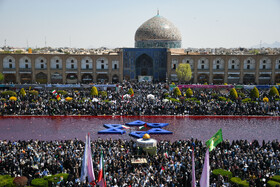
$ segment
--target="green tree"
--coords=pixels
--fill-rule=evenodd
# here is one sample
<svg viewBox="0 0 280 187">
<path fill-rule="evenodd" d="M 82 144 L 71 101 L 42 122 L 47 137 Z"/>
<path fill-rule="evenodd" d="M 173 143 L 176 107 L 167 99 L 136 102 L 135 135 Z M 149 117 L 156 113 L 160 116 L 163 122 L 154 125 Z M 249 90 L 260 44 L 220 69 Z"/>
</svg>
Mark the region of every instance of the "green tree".
<svg viewBox="0 0 280 187">
<path fill-rule="evenodd" d="M 177 96 L 181 96 L 182 95 L 180 90 L 177 86 L 174 90 L 174 95 Z"/>
<path fill-rule="evenodd" d="M 255 86 L 251 91 L 251 93 L 250 94 L 252 99 L 260 98 L 259 97 L 259 92 L 257 88 Z"/>
<path fill-rule="evenodd" d="M 91 93 L 90 91 L 91 96 L 98 96 L 98 91 L 96 87 L 94 85 L 91 89 Z"/>
<path fill-rule="evenodd" d="M 176 68 L 176 73 L 179 80 L 179 81 L 183 82 L 187 82 L 191 80 L 192 76 L 192 72 L 191 69 L 190 64 L 186 64 L 182 63 Z"/>
<path fill-rule="evenodd" d="M 129 95 L 134 95 L 134 92 L 132 88 L 130 88 L 128 92 Z"/>
<path fill-rule="evenodd" d="M 20 95 L 22 96 L 26 96 L 26 92 L 23 87 L 20 91 Z"/>
<path fill-rule="evenodd" d="M 106 91 L 103 91 L 99 92 L 99 94 L 100 95 L 104 98 L 107 97 L 107 92 Z"/>
<path fill-rule="evenodd" d="M 1 83 L 4 79 L 4 76 L 1 72 L 0 74 L 0 81 Z"/>
<path fill-rule="evenodd" d="M 193 96 L 193 92 L 189 87 L 186 92 L 186 96 L 189 97 Z"/>
<path fill-rule="evenodd" d="M 238 95 L 236 90 L 237 89 L 233 88 L 230 90 L 230 95 L 232 99 L 237 99 Z"/>
<path fill-rule="evenodd" d="M 272 97 L 279 96 L 279 93 L 276 87 L 274 86 L 270 89 L 269 94 L 269 96 Z"/>
</svg>

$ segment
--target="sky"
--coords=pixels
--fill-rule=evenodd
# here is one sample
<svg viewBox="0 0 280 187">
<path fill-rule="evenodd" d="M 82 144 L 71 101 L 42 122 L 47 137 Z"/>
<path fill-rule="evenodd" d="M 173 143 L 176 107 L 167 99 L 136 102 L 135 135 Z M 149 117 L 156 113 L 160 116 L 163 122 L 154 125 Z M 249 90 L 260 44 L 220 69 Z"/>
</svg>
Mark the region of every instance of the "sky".
<svg viewBox="0 0 280 187">
<path fill-rule="evenodd" d="M 223 47 L 227 48 L 236 47 L 249 47 L 263 43 L 273 43 L 280 40 L 280 0 L 140 0 L 98 0 L 0 0 L 0 47 L 4 46 L 6 40 L 7 46 L 20 47 L 69 47 L 90 48 L 107 47 L 111 48 L 124 47 L 134 47 L 134 35 L 138 27 L 143 23 L 157 14 L 157 9 L 159 9 L 160 15 L 166 18 L 174 24 L 180 30 L 182 37 L 182 48 L 212 48 Z"/>
</svg>

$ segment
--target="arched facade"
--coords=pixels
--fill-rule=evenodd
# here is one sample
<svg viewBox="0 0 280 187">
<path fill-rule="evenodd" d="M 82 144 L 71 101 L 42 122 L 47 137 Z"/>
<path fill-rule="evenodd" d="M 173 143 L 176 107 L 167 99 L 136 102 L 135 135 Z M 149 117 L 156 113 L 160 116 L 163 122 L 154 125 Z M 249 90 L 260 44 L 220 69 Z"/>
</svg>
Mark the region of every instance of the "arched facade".
<svg viewBox="0 0 280 187">
<path fill-rule="evenodd" d="M 81 79 L 83 84 L 86 84 L 94 82 L 93 81 L 93 76 L 90 74 L 86 73 L 82 75 L 82 79 Z"/>
<path fill-rule="evenodd" d="M 109 80 L 109 78 L 107 74 L 98 74 L 96 79 L 97 81 L 97 83 L 107 83 Z"/>
<path fill-rule="evenodd" d="M 223 84 L 224 82 L 224 74 L 214 74 L 213 77 L 213 84 Z"/>
<path fill-rule="evenodd" d="M 209 83 L 209 76 L 210 75 L 206 74 L 202 73 L 204 74 L 199 74 L 197 78 L 198 83 L 202 84 L 207 83 Z"/>
<path fill-rule="evenodd" d="M 16 83 L 16 75 L 14 74 L 4 74 L 4 83 Z"/>
<path fill-rule="evenodd" d="M 154 73 L 153 68 L 154 68 L 153 65 L 153 59 L 149 56 L 147 54 L 143 54 L 137 58 L 136 61 L 136 79 L 139 76 L 153 76 Z"/>
<path fill-rule="evenodd" d="M 47 69 L 47 62 L 46 58 L 42 57 L 38 57 L 37 59 L 36 57 L 35 64 L 35 69 Z"/>
<path fill-rule="evenodd" d="M 20 69 L 31 69 L 31 59 L 29 57 L 25 56 L 21 58 L 20 57 L 19 64 Z"/>
<path fill-rule="evenodd" d="M 115 70 L 119 69 L 119 61 L 117 60 L 113 60 L 112 63 L 112 69 Z"/>
<path fill-rule="evenodd" d="M 29 74 L 23 73 L 25 74 L 21 74 L 20 78 L 21 80 L 20 81 L 23 85 L 24 83 L 31 84 L 32 82 L 32 76 L 33 75 Z"/>
<path fill-rule="evenodd" d="M 215 58 L 213 61 L 213 70 L 223 70 L 224 68 L 224 60 L 222 58 L 218 57 L 219 58 Z"/>
<path fill-rule="evenodd" d="M 271 61 L 268 57 L 264 57 L 260 59 L 260 64 L 259 69 L 264 70 L 271 70 L 272 65 Z"/>
<path fill-rule="evenodd" d="M 53 73 L 51 75 L 51 83 L 54 84 L 59 84 L 63 83 L 63 78 L 62 74 L 61 74 L 57 72 Z"/>
<path fill-rule="evenodd" d="M 119 76 L 117 75 L 113 75 L 112 78 L 112 83 L 118 83 L 119 81 Z"/>
<path fill-rule="evenodd" d="M 233 57 L 229 59 L 228 62 L 228 69 L 231 70 L 239 70 L 240 68 L 240 60 L 238 59 L 239 58 Z"/>
<path fill-rule="evenodd" d="M 93 61 L 90 57 L 86 57 L 82 59 L 81 62 L 81 69 L 84 70 L 88 70 L 88 69 L 92 70 L 93 68 Z"/>
<path fill-rule="evenodd" d="M 99 58 L 96 60 L 96 69 L 99 70 L 103 70 L 103 69 L 107 70 L 108 68 L 108 59 L 103 57 Z"/>
<path fill-rule="evenodd" d="M 246 70 L 255 70 L 255 65 L 256 67 L 255 61 L 256 60 L 251 57 L 249 57 L 244 60 L 244 65 L 243 69 Z"/>
<path fill-rule="evenodd" d="M 46 84 L 48 80 L 47 76 L 48 75 L 42 72 L 41 72 L 37 74 L 36 75 L 36 82 L 40 84 Z"/>
<path fill-rule="evenodd" d="M 68 75 L 67 73 L 66 79 L 66 83 L 69 84 L 74 84 L 78 83 L 78 78 L 77 74 L 73 73 L 69 73 Z"/>
<path fill-rule="evenodd" d="M 179 63 L 178 59 L 172 59 L 171 65 L 171 69 L 173 70 L 177 70 L 175 69 L 177 68 Z"/>
<path fill-rule="evenodd" d="M 69 70 L 77 70 L 77 59 L 73 57 L 70 57 L 66 59 L 66 69 Z"/>
<path fill-rule="evenodd" d="M 254 84 L 255 82 L 255 75 L 254 74 L 250 74 L 246 73 L 248 74 L 245 73 L 243 77 L 243 83 L 246 84 Z"/>
<path fill-rule="evenodd" d="M 182 63 L 185 63 L 190 64 L 191 69 L 194 70 L 194 60 L 192 58 L 188 57 L 184 58 L 182 61 Z"/>
<path fill-rule="evenodd" d="M 51 69 L 56 70 L 62 69 L 62 59 L 60 57 L 56 56 L 52 58 L 51 59 Z"/>
<path fill-rule="evenodd" d="M 6 56 L 3 60 L 3 68 L 6 69 L 14 69 L 15 67 L 15 58 L 11 56 Z"/>
<path fill-rule="evenodd" d="M 207 58 L 203 57 L 199 59 L 198 62 L 197 68 L 200 70 L 208 70 L 209 68 L 209 60 Z"/>
</svg>

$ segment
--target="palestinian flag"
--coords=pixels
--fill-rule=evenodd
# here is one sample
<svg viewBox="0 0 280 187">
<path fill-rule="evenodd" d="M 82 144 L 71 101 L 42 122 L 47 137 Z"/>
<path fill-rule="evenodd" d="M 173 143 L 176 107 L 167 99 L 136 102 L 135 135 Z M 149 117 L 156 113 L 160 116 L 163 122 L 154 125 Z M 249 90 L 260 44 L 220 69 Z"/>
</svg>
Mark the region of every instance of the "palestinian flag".
<svg viewBox="0 0 280 187">
<path fill-rule="evenodd" d="M 98 182 L 96 183 L 101 187 L 106 187 L 105 172 L 104 165 L 103 152 L 101 152 L 100 162 L 99 167 Z"/>
<path fill-rule="evenodd" d="M 61 99 L 59 95 L 56 91 L 57 90 L 52 90 L 53 95 L 57 98 L 58 101 L 62 100 Z"/>
<path fill-rule="evenodd" d="M 147 124 L 145 123 L 144 125 L 139 127 L 140 130 L 147 128 Z"/>
</svg>

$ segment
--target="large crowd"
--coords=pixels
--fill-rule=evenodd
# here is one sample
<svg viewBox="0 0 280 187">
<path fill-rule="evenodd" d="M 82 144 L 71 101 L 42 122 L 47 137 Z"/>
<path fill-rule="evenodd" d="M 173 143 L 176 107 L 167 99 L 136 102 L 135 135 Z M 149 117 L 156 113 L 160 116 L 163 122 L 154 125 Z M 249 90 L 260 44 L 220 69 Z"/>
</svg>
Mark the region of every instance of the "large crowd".
<svg viewBox="0 0 280 187">
<path fill-rule="evenodd" d="M 166 141 L 159 141 L 157 145 L 157 156 L 150 156 L 141 151 L 133 140 L 110 140 L 112 139 L 103 140 L 99 139 L 91 142 L 94 172 L 97 179 L 101 149 L 103 150 L 105 170 L 105 179 L 108 186 L 169 186 L 167 187 L 191 186 L 192 176 L 192 163 L 191 165 L 192 146 L 194 146 L 195 155 L 196 183 L 198 183 L 202 170 L 206 148 L 203 142 L 196 140 L 179 140 L 174 142 Z M 76 139 L 75 140 L 57 141 L 17 141 L 13 142 L 0 140 L 0 175 L 25 176 L 29 178 L 29 184 L 32 179 L 60 173 L 69 173 L 68 179 L 63 186 L 90 186 L 87 182 L 80 181 L 81 167 L 84 149 L 84 142 Z M 264 186 L 271 177 L 280 174 L 280 145 L 278 140 L 259 143 L 258 141 L 249 142 L 245 140 L 239 140 L 230 142 L 226 140 L 217 146 L 214 150 L 210 152 L 210 162 L 211 170 L 221 168 L 232 172 L 233 176 L 238 177 L 249 182 L 250 186 Z M 210 180 L 211 186 L 229 186 L 229 179 L 220 175 L 216 176 L 211 173 Z M 130 161 L 136 157 L 147 158 L 147 163 L 138 164 L 134 164 Z"/>
<path fill-rule="evenodd" d="M 264 102 L 262 99 L 268 95 L 269 90 L 260 90 L 260 98 L 253 102 L 244 102 L 240 99 L 234 100 L 220 100 L 220 97 L 229 98 L 229 90 L 201 89 L 194 89 L 192 98 L 196 100 L 188 99 L 184 95 L 186 90 L 182 90 L 182 96 L 175 96 L 173 92 L 166 83 L 161 83 L 154 84 L 145 82 L 139 83 L 124 82 L 119 84 L 112 90 L 107 90 L 107 96 L 101 95 L 93 97 L 90 93 L 90 89 L 81 90 L 73 89 L 67 89 L 67 95 L 59 95 L 63 99 L 58 102 L 50 90 L 38 90 L 38 96 L 31 95 L 21 96 L 18 89 L 17 101 L 9 100 L 9 96 L 3 97 L 0 101 L 0 115 L 131 115 L 135 116 L 142 115 L 267 115 L 280 116 L 280 103 L 279 99 L 270 98 L 269 102 Z M 243 98 L 250 98 L 250 90 L 241 90 Z M 131 87 L 134 91 L 134 95 L 130 97 L 126 95 Z M 166 101 L 167 97 L 177 99 L 177 101 Z M 72 97 L 73 101 L 63 101 L 67 97 Z M 150 93 L 154 97 L 147 97 Z"/>
</svg>

